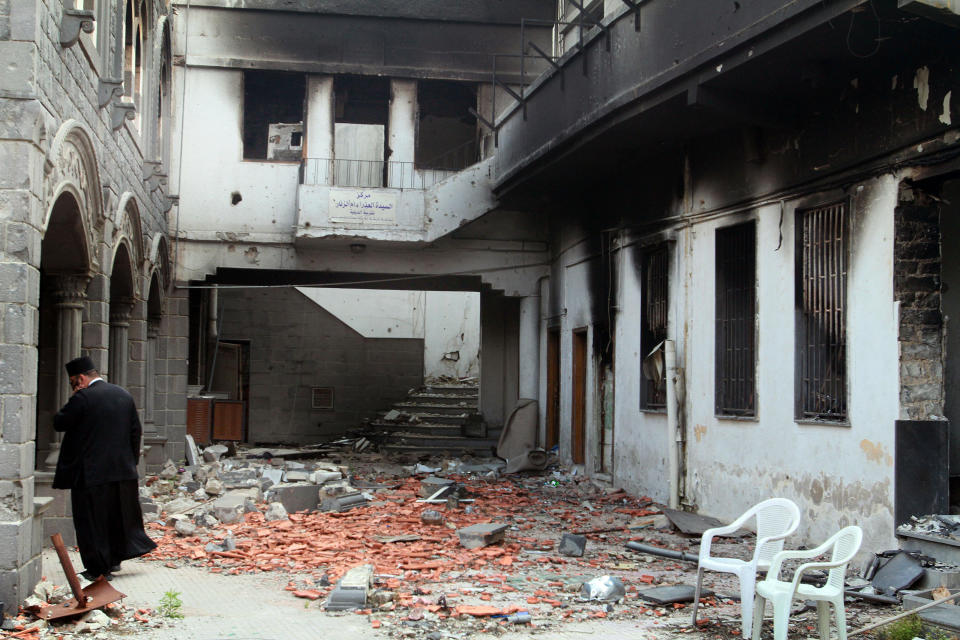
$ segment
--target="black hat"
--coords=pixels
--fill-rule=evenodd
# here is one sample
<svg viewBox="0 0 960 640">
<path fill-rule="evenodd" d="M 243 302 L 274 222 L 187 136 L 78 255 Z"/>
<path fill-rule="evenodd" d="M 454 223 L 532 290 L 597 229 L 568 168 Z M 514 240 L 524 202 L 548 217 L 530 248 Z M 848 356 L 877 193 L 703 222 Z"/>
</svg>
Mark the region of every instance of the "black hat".
<svg viewBox="0 0 960 640">
<path fill-rule="evenodd" d="M 92 360 L 89 356 L 81 356 L 66 363 L 65 367 L 69 377 L 86 373 L 93 370 L 96 368 Z"/>
</svg>

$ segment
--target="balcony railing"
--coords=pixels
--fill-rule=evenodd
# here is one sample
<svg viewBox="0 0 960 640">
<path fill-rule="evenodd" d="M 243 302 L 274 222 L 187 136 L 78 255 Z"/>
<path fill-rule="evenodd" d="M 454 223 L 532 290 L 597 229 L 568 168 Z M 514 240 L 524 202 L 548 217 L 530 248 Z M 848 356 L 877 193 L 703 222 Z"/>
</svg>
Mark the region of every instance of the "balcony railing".
<svg viewBox="0 0 960 640">
<path fill-rule="evenodd" d="M 308 158 L 303 161 L 301 169 L 301 183 L 305 185 L 317 185 L 347 187 L 412 189 L 426 189 L 456 173 L 454 170 L 431 169 L 418 169 L 413 162 L 392 162 L 360 160 L 319 158 Z"/>
</svg>

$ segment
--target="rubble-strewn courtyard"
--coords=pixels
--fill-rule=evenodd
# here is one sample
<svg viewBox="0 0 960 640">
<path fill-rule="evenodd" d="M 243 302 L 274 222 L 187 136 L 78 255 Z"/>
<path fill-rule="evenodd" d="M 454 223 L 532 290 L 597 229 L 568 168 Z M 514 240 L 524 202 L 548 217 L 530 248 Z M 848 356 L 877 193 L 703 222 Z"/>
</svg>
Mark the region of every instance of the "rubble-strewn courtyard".
<svg viewBox="0 0 960 640">
<path fill-rule="evenodd" d="M 691 623 L 689 603 L 658 604 L 650 600 L 647 589 L 695 583 L 696 564 L 626 549 L 628 541 L 696 554 L 699 537 L 679 533 L 654 502 L 553 465 L 543 472 L 501 475 L 502 460 L 465 458 L 399 459 L 349 450 L 320 457 L 309 450 L 240 450 L 229 456 L 226 447 L 213 447 L 189 466 L 167 465 L 159 475 L 148 477 L 142 491 L 148 531 L 160 546 L 142 560 L 126 563 L 112 583 L 122 591 L 144 574 L 183 602 L 172 612 L 130 590 L 128 599 L 74 621 L 41 622 L 26 614 L 14 620 L 16 638 L 53 638 L 85 633 L 96 637 L 209 638 L 190 631 L 223 598 L 225 584 L 284 617 L 283 607 L 294 607 L 301 622 L 305 613 L 324 637 L 348 636 L 439 639 L 508 636 L 576 637 L 587 632 L 613 637 L 645 638 L 692 634 L 710 639 L 740 636 L 738 586 L 727 574 L 707 573 L 697 627 Z M 30 604 L 61 601 L 69 595 L 54 555 L 45 557 L 46 580 L 40 583 Z M 850 601 L 847 606 L 848 626 L 853 630 L 888 612 L 876 606 Z M 749 555 L 753 536 L 743 535 L 715 543 L 715 552 L 740 558 Z M 804 606 L 807 612 L 790 617 L 792 633 L 809 634 L 816 624 L 816 610 Z M 273 630 L 260 628 L 245 635 L 226 633 L 221 637 L 298 638 L 295 632 L 273 635 Z M 240 608 L 226 615 L 254 619 L 268 610 L 244 610 L 240 594 L 226 598 Z M 180 586 L 210 581 L 209 597 Z M 472 538 L 461 530 L 486 523 L 497 525 Z"/>
</svg>

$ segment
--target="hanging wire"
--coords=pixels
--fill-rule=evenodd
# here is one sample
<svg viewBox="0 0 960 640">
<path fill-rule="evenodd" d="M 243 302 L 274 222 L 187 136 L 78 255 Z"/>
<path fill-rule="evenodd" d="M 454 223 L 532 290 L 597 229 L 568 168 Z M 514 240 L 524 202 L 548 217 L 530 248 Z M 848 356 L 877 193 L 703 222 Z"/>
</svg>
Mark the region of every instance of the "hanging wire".
<svg viewBox="0 0 960 640">
<path fill-rule="evenodd" d="M 851 38 L 858 11 L 851 12 L 851 17 L 846 36 L 846 45 L 850 54 L 858 58 L 864 59 L 869 58 L 878 53 L 881 45 L 881 22 L 875 6 L 873 0 L 870 0 L 868 3 L 875 19 L 877 32 L 876 34 L 874 51 L 864 54 L 855 52 L 851 44 Z"/>
</svg>

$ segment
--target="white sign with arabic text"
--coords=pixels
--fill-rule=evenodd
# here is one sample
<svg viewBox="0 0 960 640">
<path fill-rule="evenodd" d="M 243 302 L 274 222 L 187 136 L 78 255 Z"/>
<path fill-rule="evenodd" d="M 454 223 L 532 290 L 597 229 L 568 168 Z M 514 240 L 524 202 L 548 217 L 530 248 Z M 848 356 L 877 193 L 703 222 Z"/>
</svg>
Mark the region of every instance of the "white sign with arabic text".
<svg viewBox="0 0 960 640">
<path fill-rule="evenodd" d="M 396 224 L 396 217 L 397 195 L 389 192 L 376 191 L 369 189 L 345 189 L 331 188 L 329 192 L 329 222 L 352 226 Z"/>
</svg>

